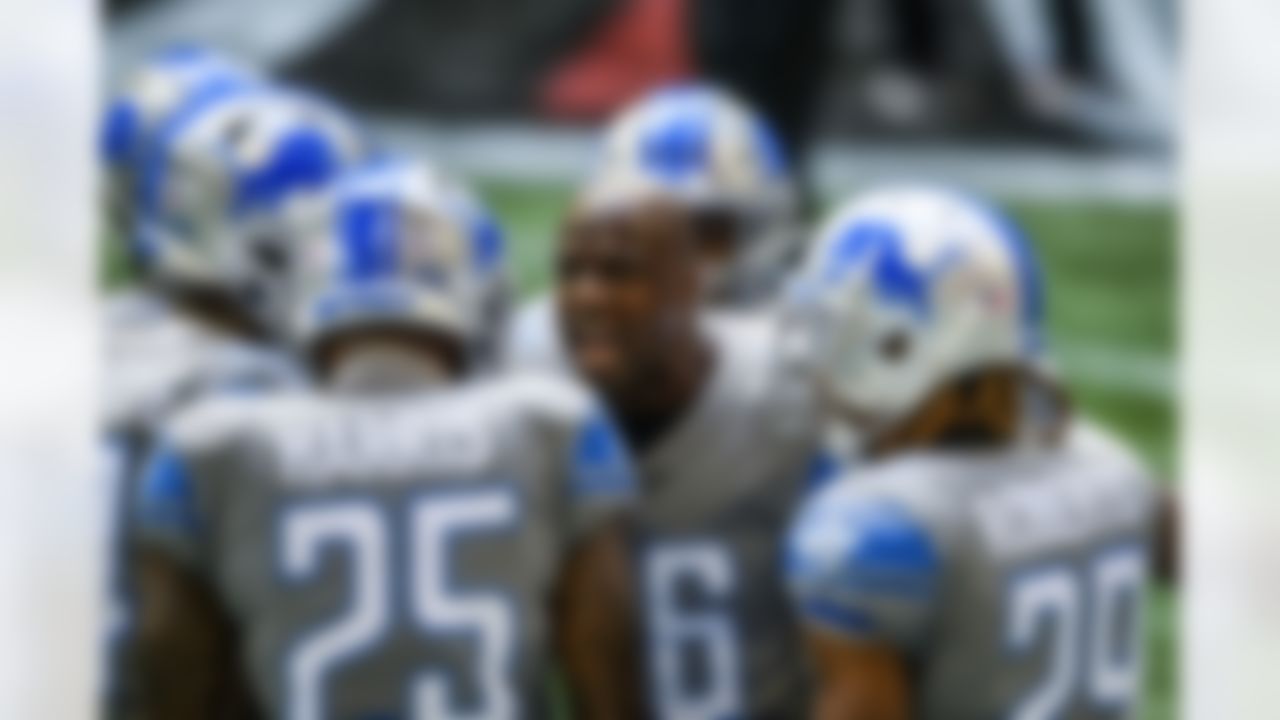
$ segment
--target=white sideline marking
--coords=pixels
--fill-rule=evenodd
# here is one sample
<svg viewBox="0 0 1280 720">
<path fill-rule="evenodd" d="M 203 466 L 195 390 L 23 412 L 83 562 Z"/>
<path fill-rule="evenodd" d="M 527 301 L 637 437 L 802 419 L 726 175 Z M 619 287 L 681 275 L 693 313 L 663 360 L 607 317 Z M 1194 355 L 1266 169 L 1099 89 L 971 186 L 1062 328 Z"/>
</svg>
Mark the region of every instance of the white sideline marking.
<svg viewBox="0 0 1280 720">
<path fill-rule="evenodd" d="M 1135 204 L 1164 204 L 1174 199 L 1174 176 L 1171 158 L 1160 154 L 1109 154 L 1039 146 L 995 147 L 952 145 L 922 147 L 904 143 L 823 141 L 812 150 L 813 174 L 821 194 L 838 197 L 866 185 L 895 180 L 922 180 L 958 186 L 1014 200 L 1099 201 Z M 597 135 L 594 130 L 518 123 L 471 122 L 457 125 L 437 124 L 404 118 L 375 117 L 369 121 L 375 135 L 393 147 L 433 158 L 444 167 L 475 179 L 515 182 L 577 184 L 586 174 L 595 156 Z"/>
<path fill-rule="evenodd" d="M 1177 374 L 1175 362 L 1167 355 L 1084 343 L 1062 343 L 1052 347 L 1068 381 L 1092 386 L 1118 394 L 1137 395 L 1150 398 L 1173 400 L 1177 395 Z"/>
</svg>

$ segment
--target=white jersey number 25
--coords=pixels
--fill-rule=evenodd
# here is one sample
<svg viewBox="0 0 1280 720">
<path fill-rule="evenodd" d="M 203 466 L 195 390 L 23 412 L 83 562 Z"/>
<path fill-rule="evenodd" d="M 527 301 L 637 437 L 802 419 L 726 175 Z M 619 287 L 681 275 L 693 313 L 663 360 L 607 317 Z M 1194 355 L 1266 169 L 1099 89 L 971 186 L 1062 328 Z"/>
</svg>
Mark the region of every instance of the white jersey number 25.
<svg viewBox="0 0 1280 720">
<path fill-rule="evenodd" d="M 515 653 L 516 622 L 510 603 L 497 593 L 451 587 L 452 547 L 468 538 L 509 529 L 517 519 L 517 500 L 511 491 L 495 488 L 423 496 L 409 508 L 406 534 L 409 539 L 408 571 L 391 567 L 392 519 L 387 512 L 371 500 L 343 500 L 293 508 L 282 517 L 280 557 L 284 577 L 299 585 L 318 572 L 330 552 L 345 553 L 350 571 L 351 600 L 345 613 L 296 641 L 286 661 L 286 720 L 321 720 L 335 715 L 326 704 L 326 677 L 375 648 L 390 635 L 396 622 L 406 622 L 428 636 L 451 636 L 463 633 L 475 639 L 474 672 L 482 706 L 462 709 L 452 700 L 448 678 L 428 670 L 416 679 L 410 694 L 412 710 L 408 717 L 423 720 L 436 718 L 502 720 L 517 717 L 518 703 L 507 675 Z M 393 577 L 406 576 L 409 597 L 401 601 L 392 597 Z M 397 618 L 395 608 L 406 608 L 410 618 Z"/>
</svg>

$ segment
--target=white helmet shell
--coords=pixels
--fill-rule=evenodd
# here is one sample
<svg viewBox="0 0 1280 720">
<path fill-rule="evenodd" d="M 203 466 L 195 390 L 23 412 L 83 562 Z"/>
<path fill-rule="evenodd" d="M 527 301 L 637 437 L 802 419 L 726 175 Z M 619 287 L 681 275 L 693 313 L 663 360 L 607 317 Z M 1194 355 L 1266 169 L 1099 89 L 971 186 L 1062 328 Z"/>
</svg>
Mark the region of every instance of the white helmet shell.
<svg viewBox="0 0 1280 720">
<path fill-rule="evenodd" d="M 1008 220 L 989 206 L 954 191 L 906 186 L 876 191 L 856 199 L 838 210 L 819 232 L 789 297 L 793 312 L 804 321 L 797 324 L 806 357 L 841 402 L 885 423 L 911 412 L 934 388 L 968 372 L 991 366 L 1037 364 L 1042 351 L 1043 300 L 1040 279 L 1026 241 Z"/>
<path fill-rule="evenodd" d="M 656 91 L 629 106 L 606 130 L 600 160 L 594 174 L 597 181 L 611 182 L 619 177 L 641 176 L 658 183 L 681 204 L 697 212 L 716 212 L 734 220 L 738 245 L 724 277 L 724 288 L 712 288 L 718 294 L 732 299 L 767 294 L 773 290 L 794 254 L 799 234 L 794 226 L 795 202 L 793 181 L 780 144 L 762 117 L 723 90 L 708 85 L 681 85 Z"/>
<path fill-rule="evenodd" d="M 320 208 L 322 219 L 299 251 L 295 329 L 299 343 L 311 348 L 340 332 L 371 326 L 393 326 L 421 330 L 455 339 L 463 349 L 471 351 L 484 319 L 488 277 L 477 271 L 472 217 L 461 191 L 424 164 L 379 159 L 350 172 L 339 181 Z"/>
<path fill-rule="evenodd" d="M 147 162 L 143 186 L 142 238 L 153 254 L 153 275 L 162 283 L 180 287 L 208 287 L 231 293 L 245 302 L 246 309 L 273 327 L 282 321 L 284 292 L 279 286 L 287 270 L 288 245 L 288 221 L 296 205 L 313 202 L 340 172 L 361 158 L 366 148 L 357 128 L 342 113 L 313 96 L 264 88 L 229 96 L 170 127 Z"/>
</svg>

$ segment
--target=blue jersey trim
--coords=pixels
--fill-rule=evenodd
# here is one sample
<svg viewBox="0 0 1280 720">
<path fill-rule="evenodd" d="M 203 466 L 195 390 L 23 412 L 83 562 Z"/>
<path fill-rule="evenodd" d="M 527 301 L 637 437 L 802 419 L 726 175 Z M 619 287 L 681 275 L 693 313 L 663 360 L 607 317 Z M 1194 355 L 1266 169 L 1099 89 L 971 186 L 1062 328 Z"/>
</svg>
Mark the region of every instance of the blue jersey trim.
<svg viewBox="0 0 1280 720">
<path fill-rule="evenodd" d="M 200 522 L 195 499 L 194 484 L 188 468 L 180 456 L 170 448 L 162 446 L 152 455 L 145 468 L 141 490 L 139 521 L 142 527 L 154 530 L 176 531 L 193 534 L 199 532 Z"/>
<path fill-rule="evenodd" d="M 571 469 L 571 487 L 575 497 L 589 499 L 614 496 L 625 497 L 633 493 L 636 486 L 630 453 L 620 435 L 605 415 L 596 412 L 579 427 L 572 446 Z"/>
<path fill-rule="evenodd" d="M 908 512 L 890 500 L 875 500 L 853 504 L 841 504 L 839 499 L 820 496 L 809 502 L 789 537 L 786 558 L 786 574 L 793 586 L 806 596 L 847 598 L 852 601 L 894 599 L 916 603 L 928 601 L 935 592 L 942 566 L 940 556 L 930 535 Z"/>
<path fill-rule="evenodd" d="M 826 486 L 839 475 L 841 465 L 834 454 L 824 450 L 814 454 L 806 470 L 804 487 L 806 493 L 815 492 Z"/>
</svg>

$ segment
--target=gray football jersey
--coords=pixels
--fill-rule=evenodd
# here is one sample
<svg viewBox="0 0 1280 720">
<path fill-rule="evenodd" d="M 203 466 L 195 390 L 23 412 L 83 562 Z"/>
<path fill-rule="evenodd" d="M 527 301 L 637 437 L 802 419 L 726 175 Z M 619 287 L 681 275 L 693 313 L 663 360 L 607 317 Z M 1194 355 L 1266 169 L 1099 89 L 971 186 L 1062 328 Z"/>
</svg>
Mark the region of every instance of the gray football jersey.
<svg viewBox="0 0 1280 720">
<path fill-rule="evenodd" d="M 209 392 L 254 391 L 297 382 L 299 375 L 289 355 L 268 344 L 237 339 L 205 328 L 174 311 L 162 299 L 140 290 L 132 290 L 108 297 L 103 314 L 104 335 L 102 424 L 109 432 L 133 431 L 158 425 L 176 409 Z"/>
<path fill-rule="evenodd" d="M 1139 462 L 1102 432 L 1078 421 L 1060 447 L 979 454 L 915 453 L 861 467 L 856 476 L 834 482 L 805 503 L 788 538 L 787 568 L 798 611 L 810 627 L 899 648 L 912 666 L 914 717 L 958 720 L 1006 717 L 1014 720 L 1137 717 L 1142 681 L 1142 616 L 1155 489 Z"/>
<path fill-rule="evenodd" d="M 551 294 L 541 294 L 523 303 L 510 318 L 502 344 L 502 365 L 509 369 L 524 371 L 533 370 L 541 371 L 568 372 L 571 366 L 560 336 L 560 328 L 554 298 Z"/>
<path fill-rule="evenodd" d="M 105 637 L 108 669 L 104 702 L 114 717 L 131 701 L 126 659 L 122 658 L 131 621 L 130 583 L 124 542 L 132 532 L 127 500 L 136 495 L 139 470 L 158 428 L 174 413 L 205 395 L 227 392 L 257 392 L 298 383 L 299 376 L 288 356 L 269 346 L 235 339 L 209 331 L 184 318 L 156 294 L 137 287 L 110 294 L 104 301 L 102 318 L 103 338 L 102 390 L 99 421 L 102 453 L 101 464 L 110 536 L 103 545 L 109 567 Z"/>
<path fill-rule="evenodd" d="M 170 316 L 171 311 L 168 305 L 158 294 L 138 285 L 130 285 L 109 292 L 102 300 L 102 310 L 103 326 L 109 334 L 118 333 L 130 329 L 150 326 Z"/>
<path fill-rule="evenodd" d="M 649 694 L 656 717 L 684 720 L 738 718 L 790 718 L 806 716 L 809 681 L 781 573 L 781 539 L 798 499 L 805 491 L 817 454 L 819 435 L 814 403 L 808 383 L 787 365 L 778 350 L 777 328 L 769 318 L 716 315 L 707 323 L 717 362 L 711 382 L 685 417 L 638 460 L 644 483 L 640 513 L 643 526 L 636 557 L 643 594 Z"/>
<path fill-rule="evenodd" d="M 544 716 L 549 633 L 546 603 L 562 559 L 573 540 L 625 506 L 632 489 L 630 466 L 611 425 L 585 393 L 562 379 L 525 376 L 389 399 L 301 393 L 266 399 L 229 399 L 196 409 L 176 421 L 148 471 L 141 520 L 149 540 L 208 578 L 240 623 L 249 675 L 269 716 L 296 720 L 331 718 L 515 718 Z"/>
</svg>

